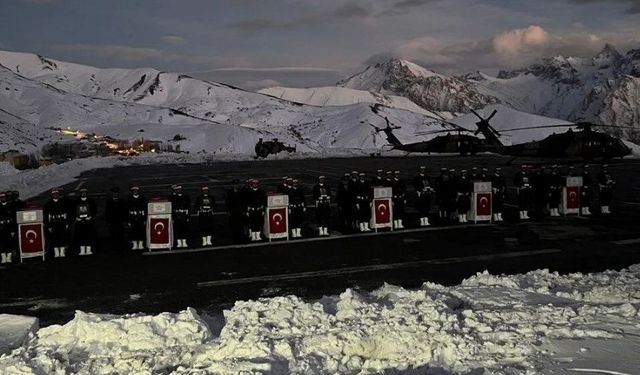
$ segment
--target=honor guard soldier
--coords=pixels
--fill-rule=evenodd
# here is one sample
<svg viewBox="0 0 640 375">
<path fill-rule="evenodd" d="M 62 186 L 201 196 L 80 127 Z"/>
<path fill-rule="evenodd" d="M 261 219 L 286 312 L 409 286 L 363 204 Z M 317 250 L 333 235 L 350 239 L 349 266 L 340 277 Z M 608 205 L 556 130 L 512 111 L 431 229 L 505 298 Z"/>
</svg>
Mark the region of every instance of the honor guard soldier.
<svg viewBox="0 0 640 375">
<path fill-rule="evenodd" d="M 478 168 L 476 167 L 472 167 L 471 170 L 471 172 L 468 178 L 472 182 L 479 182 L 483 181 L 480 173 Z"/>
<path fill-rule="evenodd" d="M 389 170 L 385 172 L 385 181 L 383 185 L 381 186 L 386 187 L 393 187 L 394 181 L 394 176 L 393 171 Z"/>
<path fill-rule="evenodd" d="M 581 215 L 586 216 L 591 216 L 590 207 L 593 200 L 593 180 L 589 165 L 584 165 L 582 169 L 582 173 L 583 185 L 581 189 Z"/>
<path fill-rule="evenodd" d="M 240 182 L 237 178 L 232 181 L 232 187 L 227 191 L 225 201 L 225 206 L 228 214 L 231 231 L 234 242 L 239 243 L 244 241 L 244 220 L 245 204 L 243 200 L 242 190 L 240 186 Z"/>
<path fill-rule="evenodd" d="M 457 206 L 457 210 L 459 223 L 468 223 L 467 216 L 470 209 L 470 200 L 472 189 L 473 184 L 468 175 L 466 170 L 462 169 L 460 176 L 456 180 Z"/>
<path fill-rule="evenodd" d="M 356 195 L 355 204 L 358 225 L 360 232 L 367 232 L 371 231 L 369 224 L 371 217 L 371 187 L 369 183 L 366 179 L 366 174 L 361 172 L 358 176 L 358 180 L 355 191 Z"/>
<path fill-rule="evenodd" d="M 489 180 L 491 181 L 492 185 L 492 201 L 493 219 L 495 222 L 499 222 L 503 221 L 504 203 L 506 199 L 506 182 L 505 178 L 502 174 L 502 170 L 498 167 L 499 168 L 495 168 L 493 176 L 491 176 Z"/>
<path fill-rule="evenodd" d="M 548 203 L 549 201 L 550 216 L 555 217 L 560 217 L 559 209 L 562 197 L 563 179 L 559 172 L 558 167 L 554 165 L 548 178 L 549 198 Z"/>
<path fill-rule="evenodd" d="M 394 175 L 392 187 L 392 191 L 393 197 L 392 196 L 393 207 L 392 205 L 394 222 L 393 224 L 395 229 L 404 229 L 403 221 L 405 216 L 406 198 L 406 185 L 404 181 L 400 178 L 400 170 L 394 171 Z"/>
<path fill-rule="evenodd" d="M 357 199 L 359 187 L 359 173 L 355 170 L 350 173 L 349 185 L 348 185 L 350 193 L 351 217 L 351 221 L 350 226 L 352 230 L 360 227 L 359 220 L 358 216 L 359 214 L 357 206 Z"/>
<path fill-rule="evenodd" d="M 290 178 L 288 176 L 284 176 L 286 177 L 283 177 L 281 182 L 278 186 L 276 190 L 279 194 L 282 194 L 287 195 L 288 193 L 288 184 L 287 180 Z"/>
<path fill-rule="evenodd" d="M 79 190 L 80 196 L 75 203 L 74 243 L 79 247 L 79 255 L 84 256 L 93 254 L 93 245 L 96 239 L 95 220 L 97 209 L 95 202 L 88 195 L 87 189 L 83 189 Z"/>
<path fill-rule="evenodd" d="M 487 182 L 491 181 L 491 175 L 490 177 L 488 168 L 482 168 L 480 176 L 480 182 Z"/>
<path fill-rule="evenodd" d="M 8 193 L 4 192 L 0 192 L 0 264 L 12 263 L 13 259 L 13 255 L 16 250 L 15 246 L 17 234 L 16 217 L 16 212 L 9 199 Z"/>
<path fill-rule="evenodd" d="M 250 183 L 250 189 L 247 195 L 246 217 L 248 218 L 250 237 L 251 241 L 261 241 L 261 230 L 263 223 L 263 218 L 266 200 L 266 194 L 259 187 L 259 181 L 256 179 L 252 179 Z"/>
<path fill-rule="evenodd" d="M 446 184 L 449 179 L 448 174 L 448 169 L 444 167 L 440 169 L 440 174 L 436 177 L 435 182 L 436 203 L 438 206 L 439 218 L 443 219 L 447 218 L 447 206 L 445 203 L 445 194 L 446 196 L 445 187 Z"/>
<path fill-rule="evenodd" d="M 433 190 L 429 176 L 427 174 L 426 166 L 421 166 L 418 175 L 414 177 L 413 183 L 417 196 L 416 207 L 420 215 L 420 227 L 429 226 L 429 215 L 431 207 L 431 201 Z"/>
<path fill-rule="evenodd" d="M 616 182 L 613 176 L 609 171 L 607 164 L 604 164 L 601 171 L 598 175 L 599 193 L 599 197 L 601 209 L 601 214 L 611 214 L 610 205 L 613 199 L 613 190 L 616 184 Z"/>
<path fill-rule="evenodd" d="M 337 189 L 336 199 L 339 210 L 339 214 L 342 230 L 347 233 L 353 229 L 352 225 L 353 221 L 353 206 L 352 202 L 353 198 L 352 190 L 350 190 L 350 175 L 346 172 L 341 179 Z"/>
<path fill-rule="evenodd" d="M 519 218 L 522 220 L 527 220 L 530 218 L 528 214 L 529 208 L 531 204 L 531 194 L 532 192 L 531 177 L 528 171 L 528 167 L 526 165 L 522 165 L 520 171 L 515 174 L 514 179 L 514 186 L 516 187 L 517 197 L 519 212 Z"/>
<path fill-rule="evenodd" d="M 15 191 L 9 191 L 6 193 L 10 204 L 11 204 L 16 212 L 26 208 L 26 203 L 20 199 L 20 194 L 18 191 L 14 190 Z"/>
<path fill-rule="evenodd" d="M 138 186 L 134 186 L 130 188 L 131 193 L 126 204 L 126 218 L 127 226 L 129 229 L 129 240 L 131 243 L 131 250 L 144 250 L 145 246 L 146 234 L 147 208 L 147 199 L 140 194 L 140 190 Z"/>
<path fill-rule="evenodd" d="M 201 194 L 196 198 L 195 205 L 195 212 L 197 216 L 197 222 L 198 234 L 201 238 L 203 247 L 212 245 L 214 225 L 214 216 L 215 202 L 214 197 L 210 195 L 208 186 L 203 186 L 201 189 Z"/>
<path fill-rule="evenodd" d="M 325 183 L 325 176 L 321 176 L 318 179 L 318 183 L 313 188 L 313 197 L 315 202 L 317 223 L 319 236 L 329 236 L 328 227 L 331 211 L 330 205 L 331 193 L 329 186 Z"/>
<path fill-rule="evenodd" d="M 373 184 L 371 184 L 375 187 L 381 187 L 386 186 L 386 182 L 387 182 L 384 172 L 381 168 L 376 171 L 376 176 L 374 177 Z"/>
<path fill-rule="evenodd" d="M 124 226 L 127 211 L 125 202 L 120 198 L 120 190 L 117 186 L 110 189 L 110 196 L 106 202 L 105 207 L 105 216 L 108 227 L 111 243 L 112 251 L 117 252 L 123 251 L 125 245 Z"/>
<path fill-rule="evenodd" d="M 189 238 L 190 210 L 191 204 L 189 196 L 184 193 L 181 185 L 172 185 L 173 192 L 169 198 L 172 208 L 172 218 L 174 231 L 175 243 L 176 248 L 188 248 L 187 239 Z"/>
<path fill-rule="evenodd" d="M 47 234 L 47 242 L 53 249 L 54 253 L 54 257 L 66 257 L 69 239 L 69 226 L 70 222 L 69 211 L 68 212 L 69 207 L 65 205 L 62 199 L 60 190 L 55 189 L 51 191 L 51 199 L 44 205 L 44 222 Z"/>
<path fill-rule="evenodd" d="M 301 229 L 304 219 L 304 215 L 306 211 L 305 197 L 303 188 L 298 183 L 298 179 L 293 179 L 289 191 L 289 215 L 290 213 L 289 221 L 292 228 L 291 229 L 292 238 L 302 238 Z"/>
</svg>

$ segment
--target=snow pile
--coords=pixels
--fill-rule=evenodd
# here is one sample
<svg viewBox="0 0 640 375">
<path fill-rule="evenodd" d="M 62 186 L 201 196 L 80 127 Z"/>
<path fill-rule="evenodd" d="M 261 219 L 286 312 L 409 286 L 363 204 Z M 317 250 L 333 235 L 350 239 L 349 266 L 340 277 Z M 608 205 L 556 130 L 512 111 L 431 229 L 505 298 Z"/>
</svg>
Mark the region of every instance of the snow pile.
<svg viewBox="0 0 640 375">
<path fill-rule="evenodd" d="M 0 354 L 7 353 L 14 349 L 23 345 L 27 342 L 29 335 L 36 331 L 38 327 L 38 319 L 33 317 L 9 315 L 7 314 L 0 314 Z"/>
<path fill-rule="evenodd" d="M 598 274 L 572 274 L 564 276 L 544 270 L 513 276 L 492 276 L 487 273 L 477 274 L 454 288 L 427 283 L 418 291 L 387 285 L 371 293 L 348 290 L 339 296 L 308 302 L 292 296 L 237 302 L 233 308 L 224 312 L 225 324 L 217 338 L 192 308 L 178 314 L 165 313 L 155 316 L 103 316 L 78 312 L 73 320 L 65 325 L 43 328 L 23 347 L 0 359 L 0 372 L 13 374 L 65 373 L 94 374 L 129 373 L 212 374 L 242 373 L 305 374 L 376 374 L 418 369 L 447 373 L 485 372 L 496 374 L 532 374 L 574 368 L 588 357 L 589 349 L 581 347 L 578 353 L 566 350 L 581 340 L 595 349 L 625 343 L 631 352 L 609 353 L 609 360 L 597 362 L 600 370 L 606 373 L 640 365 L 635 348 L 639 348 L 640 265 L 618 272 L 609 271 Z M 629 359 L 635 363 L 618 363 L 617 356 Z M 563 358 L 555 358 L 555 352 L 562 352 Z"/>
</svg>

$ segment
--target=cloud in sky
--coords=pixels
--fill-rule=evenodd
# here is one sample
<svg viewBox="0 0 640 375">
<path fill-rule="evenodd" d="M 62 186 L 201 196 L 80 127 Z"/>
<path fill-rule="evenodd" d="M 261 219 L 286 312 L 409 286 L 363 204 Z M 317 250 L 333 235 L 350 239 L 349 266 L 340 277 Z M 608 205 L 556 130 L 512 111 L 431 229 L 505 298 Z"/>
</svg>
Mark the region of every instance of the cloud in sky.
<svg viewBox="0 0 640 375">
<path fill-rule="evenodd" d="M 181 45 L 186 43 L 186 39 L 180 36 L 172 35 L 167 35 L 162 37 L 162 40 L 167 43 L 173 45 Z"/>
<path fill-rule="evenodd" d="M 317 83 L 330 84 L 336 74 L 338 79 L 362 69 L 362 64 L 394 56 L 405 58 L 438 70 L 461 73 L 476 69 L 493 70 L 526 64 L 540 57 L 558 53 L 585 55 L 598 51 L 607 41 L 622 49 L 640 46 L 640 0 L 540 0 L 536 1 L 458 0 L 454 2 L 441 0 L 216 0 L 135 0 L 0 0 L 0 14 L 5 15 L 0 25 L 3 49 L 32 52 L 59 59 L 103 67 L 129 67 L 150 66 L 164 71 L 205 72 L 223 81 L 227 78 L 238 84 L 269 79 L 284 83 L 292 82 L 272 67 L 310 67 L 326 69 L 305 81 L 302 73 L 297 71 L 295 82 L 302 85 Z M 253 68 L 251 72 L 236 68 Z"/>
</svg>

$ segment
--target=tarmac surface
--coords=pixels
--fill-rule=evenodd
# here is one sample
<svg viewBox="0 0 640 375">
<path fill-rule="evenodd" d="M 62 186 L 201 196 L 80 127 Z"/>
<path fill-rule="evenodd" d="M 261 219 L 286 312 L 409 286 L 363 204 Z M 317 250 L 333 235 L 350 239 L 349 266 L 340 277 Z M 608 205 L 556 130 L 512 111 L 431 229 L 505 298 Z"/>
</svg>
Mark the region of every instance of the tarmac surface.
<svg viewBox="0 0 640 375">
<path fill-rule="evenodd" d="M 266 192 L 274 190 L 283 175 L 297 177 L 309 193 L 318 175 L 324 174 L 333 189 L 342 174 L 352 170 L 364 171 L 371 175 L 377 169 L 401 170 L 405 178 L 411 178 L 420 165 L 426 165 L 434 177 L 442 166 L 469 169 L 474 166 L 491 168 L 501 166 L 509 184 L 519 165 L 507 165 L 508 158 L 489 156 L 473 157 L 420 157 L 322 159 L 215 163 L 208 165 L 157 165 L 95 170 L 83 174 L 64 188 L 71 196 L 84 186 L 98 200 L 101 215 L 103 210 L 103 199 L 112 185 L 119 186 L 125 193 L 132 184 L 139 185 L 146 196 L 167 195 L 172 184 L 179 182 L 194 199 L 201 186 L 207 184 L 219 203 L 214 248 L 116 254 L 108 253 L 109 237 L 100 232 L 100 242 L 105 250 L 92 257 L 62 259 L 34 260 L 0 269 L 0 312 L 39 316 L 43 325 L 68 321 L 76 310 L 115 314 L 145 312 L 179 311 L 189 306 L 205 311 L 217 312 L 238 300 L 292 294 L 311 299 L 342 292 L 347 288 L 375 289 L 385 282 L 415 289 L 427 281 L 450 285 L 485 269 L 492 273 L 519 273 L 542 268 L 560 272 L 591 272 L 627 267 L 640 261 L 640 160 L 626 160 L 610 162 L 610 169 L 618 181 L 611 216 L 546 218 L 522 223 L 515 220 L 513 209 L 506 212 L 507 222 L 499 224 L 478 224 L 458 225 L 442 222 L 429 228 L 417 228 L 416 211 L 408 210 L 407 230 L 364 234 L 342 234 L 332 226 L 330 238 L 314 238 L 313 210 L 306 212 L 309 222 L 304 231 L 305 238 L 294 241 L 235 245 L 231 243 L 223 207 L 224 193 L 233 178 L 259 177 Z M 45 202 L 49 194 L 34 198 L 33 202 Z"/>
</svg>

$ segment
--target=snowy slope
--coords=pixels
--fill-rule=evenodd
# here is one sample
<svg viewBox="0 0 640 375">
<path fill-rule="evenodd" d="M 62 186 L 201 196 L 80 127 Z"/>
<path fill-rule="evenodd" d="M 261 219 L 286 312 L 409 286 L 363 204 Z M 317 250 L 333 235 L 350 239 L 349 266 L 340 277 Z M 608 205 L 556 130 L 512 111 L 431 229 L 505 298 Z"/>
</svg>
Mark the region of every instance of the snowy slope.
<svg viewBox="0 0 640 375">
<path fill-rule="evenodd" d="M 328 296 L 316 301 L 306 301 L 294 295 L 238 302 L 219 316 L 216 311 L 200 313 L 190 307 L 179 313 L 114 316 L 79 312 L 69 323 L 41 328 L 22 347 L 0 358 L 0 372 L 4 374 L 211 374 L 502 374 L 556 374 L 579 373 L 606 374 L 635 374 L 640 366 L 640 311 L 640 265 L 625 270 L 588 274 L 578 273 L 563 275 L 545 270 L 533 271 L 526 274 L 494 276 L 486 272 L 478 274 L 451 288 L 427 282 L 415 291 L 386 284 L 373 292 L 348 290 L 337 296 Z"/>
<path fill-rule="evenodd" d="M 430 116 L 437 117 L 436 114 L 421 107 L 404 97 L 392 95 L 388 95 L 377 92 L 358 90 L 341 87 L 328 86 L 330 87 L 300 88 L 274 87 L 263 89 L 257 92 L 292 102 L 317 106 L 342 106 L 360 103 L 365 103 L 380 104 L 388 107 L 402 109 Z"/>
<path fill-rule="evenodd" d="M 249 92 L 220 84 L 202 81 L 178 74 L 157 72 L 151 69 L 101 69 L 47 59 L 36 55 L 7 52 L 0 52 L 0 63 L 8 68 L 0 68 L 0 76 L 7 88 L 0 95 L 0 109 L 21 117 L 41 128 L 50 126 L 69 127 L 119 138 L 171 139 L 177 133 L 188 138 L 178 143 L 183 151 L 225 153 L 251 153 L 258 138 L 278 138 L 287 143 L 296 145 L 300 151 L 319 151 L 335 148 L 377 149 L 387 144 L 385 137 L 370 125 L 381 126 L 382 120 L 366 102 L 337 107 L 321 107 L 302 105 L 257 93 Z M 422 114 L 398 109 L 384 108 L 385 115 L 400 121 L 404 124 L 398 135 L 400 139 L 413 140 L 416 131 L 423 131 L 433 127 L 441 128 L 440 123 Z"/>
<path fill-rule="evenodd" d="M 475 111 L 484 118 L 488 118 L 495 109 L 497 111 L 495 116 L 491 119 L 490 124 L 499 132 L 503 130 L 540 126 L 563 125 L 571 125 L 571 122 L 532 114 L 515 110 L 502 104 L 495 104 Z M 536 129 L 509 132 L 503 132 L 501 138 L 503 143 L 508 145 L 540 140 L 554 133 L 566 132 L 570 127 L 558 127 L 560 128 Z M 470 113 L 453 119 L 449 121 L 464 128 L 474 131 L 477 129 L 476 123 L 480 120 L 472 113 Z"/>
</svg>

